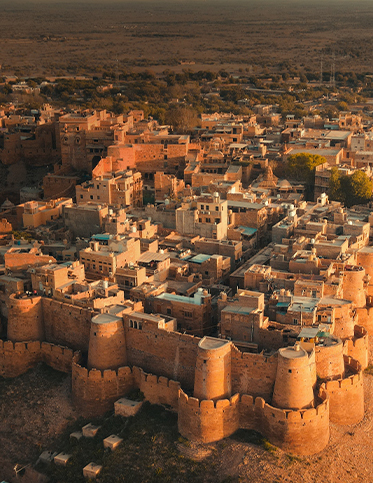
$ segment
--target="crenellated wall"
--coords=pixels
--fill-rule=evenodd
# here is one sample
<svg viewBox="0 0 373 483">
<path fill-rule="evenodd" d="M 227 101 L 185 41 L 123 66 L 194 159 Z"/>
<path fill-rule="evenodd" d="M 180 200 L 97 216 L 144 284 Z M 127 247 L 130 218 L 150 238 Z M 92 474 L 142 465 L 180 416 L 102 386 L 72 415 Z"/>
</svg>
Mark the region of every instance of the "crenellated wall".
<svg viewBox="0 0 373 483">
<path fill-rule="evenodd" d="M 200 400 L 193 397 L 188 397 L 181 389 L 179 394 L 178 417 L 178 424 L 179 432 L 185 437 L 193 441 L 208 443 L 220 440 L 231 435 L 240 427 L 239 412 L 239 395 L 237 394 L 228 399 L 221 399 L 215 402 L 212 400 Z"/>
<path fill-rule="evenodd" d="M 72 364 L 72 396 L 74 404 L 81 413 L 87 416 L 93 416 L 102 414 L 112 409 L 115 401 L 136 387 L 135 379 L 131 368 L 127 367 L 121 367 L 117 370 L 106 370 L 102 371 L 95 369 L 90 370 L 80 365 L 80 354 L 75 354 Z"/>
<path fill-rule="evenodd" d="M 326 381 L 325 386 L 330 398 L 330 420 L 335 423 L 343 425 L 357 424 L 364 416 L 364 401 L 363 376 L 360 363 L 348 356 L 344 356 L 346 368 L 346 373 L 353 374 L 345 378 L 333 381 Z"/>
<path fill-rule="evenodd" d="M 349 339 L 345 341 L 344 345 L 345 349 L 347 355 L 356 360 L 360 363 L 363 371 L 368 365 L 369 351 L 369 338 L 367 330 L 361 326 L 355 326 L 354 331 L 355 334 L 353 339 Z"/>
<path fill-rule="evenodd" d="M 0 375 L 4 377 L 16 377 L 24 373 L 35 366 L 38 362 L 43 362 L 55 369 L 64 372 L 70 372 L 73 355 L 73 351 L 68 348 L 47 343 L 40 343 L 39 341 L 23 342 L 18 342 L 14 343 L 10 341 L 4 342 L 0 340 Z"/>
<path fill-rule="evenodd" d="M 322 385 L 319 394 L 320 403 L 314 408 L 295 411 L 278 409 L 266 404 L 263 398 L 255 398 L 245 395 L 240 396 L 237 394 L 229 399 L 223 399 L 215 402 L 211 400 L 201 400 L 187 396 L 181 389 L 179 397 L 179 417 L 178 424 L 180 433 L 185 437 L 191 440 L 207 443 L 219 440 L 232 434 L 239 428 L 257 430 L 273 444 L 290 453 L 303 454 L 313 454 L 319 452 L 327 445 L 329 438 L 329 406 L 328 395 Z"/>
<path fill-rule="evenodd" d="M 180 387 L 180 383 L 161 376 L 159 377 L 155 375 L 145 373 L 141 368 L 134 367 L 133 372 L 136 383 L 136 385 L 144 395 L 146 400 L 147 400 L 153 404 L 163 404 L 169 406 L 174 410 L 177 411 L 178 405 L 178 398 Z"/>
</svg>

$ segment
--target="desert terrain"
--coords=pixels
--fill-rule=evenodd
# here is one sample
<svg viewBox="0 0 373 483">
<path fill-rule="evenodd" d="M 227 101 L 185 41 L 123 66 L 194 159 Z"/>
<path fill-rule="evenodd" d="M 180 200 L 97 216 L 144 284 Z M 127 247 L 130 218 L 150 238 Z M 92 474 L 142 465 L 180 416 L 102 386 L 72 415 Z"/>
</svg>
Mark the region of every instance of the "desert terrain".
<svg viewBox="0 0 373 483">
<path fill-rule="evenodd" d="M 99 73 L 106 69 L 149 68 L 159 72 L 169 68 L 176 70 L 185 68 L 218 70 L 222 68 L 233 71 L 241 69 L 254 73 L 284 69 L 319 71 L 322 58 L 324 72 L 329 70 L 334 57 L 337 71 L 371 72 L 373 36 L 373 2 L 366 0 L 349 1 L 345 0 L 288 0 L 279 2 L 274 0 L 158 0 L 117 0 L 93 1 L 1 0 L 0 33 L 0 75 L 17 73 L 27 75 L 36 75 L 76 73 Z"/>
</svg>

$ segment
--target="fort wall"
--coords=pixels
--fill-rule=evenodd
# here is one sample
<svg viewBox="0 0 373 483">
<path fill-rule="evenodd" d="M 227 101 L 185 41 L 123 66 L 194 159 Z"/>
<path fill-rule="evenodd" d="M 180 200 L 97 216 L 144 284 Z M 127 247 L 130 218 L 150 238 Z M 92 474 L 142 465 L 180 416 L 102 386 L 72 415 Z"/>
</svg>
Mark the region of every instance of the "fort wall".
<svg viewBox="0 0 373 483">
<path fill-rule="evenodd" d="M 185 437 L 193 441 L 205 443 L 209 443 L 220 440 L 231 435 L 240 427 L 239 414 L 239 395 L 237 394 L 228 399 L 221 399 L 215 402 L 211 400 L 200 400 L 193 397 L 189 397 L 180 389 L 178 412 L 178 424 L 179 432 Z"/>
<path fill-rule="evenodd" d="M 348 339 L 345 343 L 345 350 L 347 355 L 356 360 L 360 363 L 363 371 L 368 365 L 369 349 L 369 338 L 367 330 L 364 327 L 356 325 L 354 329 L 355 335 L 353 339 Z"/>
<path fill-rule="evenodd" d="M 330 420 L 337 424 L 344 425 L 357 424 L 364 416 L 364 401 L 363 376 L 360 363 L 350 357 L 345 356 L 346 371 L 354 373 L 348 377 L 334 381 L 326 381 L 325 386 L 330 398 Z"/>
<path fill-rule="evenodd" d="M 354 303 L 356 307 L 365 307 L 365 296 L 364 283 L 365 271 L 362 267 L 358 267 L 360 270 L 355 270 L 343 271 L 339 274 L 343 277 L 343 298 L 346 300 L 350 300 Z"/>
<path fill-rule="evenodd" d="M 175 332 L 169 332 L 159 329 L 152 331 L 143 326 L 142 330 L 131 328 L 127 328 L 125 333 L 127 348 L 127 358 L 130 365 L 142 367 L 144 371 L 157 374 L 178 381 L 187 389 L 193 389 L 198 344 L 200 339 L 192 336 Z"/>
<path fill-rule="evenodd" d="M 80 307 L 59 302 L 55 300 L 47 298 L 42 298 L 42 302 L 44 318 L 45 338 L 48 342 L 55 344 L 66 345 L 70 347 L 74 350 L 81 350 L 86 351 L 88 348 L 91 323 L 91 317 L 97 314 L 93 310 Z"/>
<path fill-rule="evenodd" d="M 262 397 L 267 401 L 271 399 L 276 376 L 278 360 L 278 354 L 267 356 L 262 354 L 242 353 L 232 344 L 232 393 L 250 394 L 254 397 Z"/>
<path fill-rule="evenodd" d="M 51 367 L 62 372 L 70 372 L 73 356 L 73 352 L 71 349 L 47 343 L 40 343 L 40 341 L 22 342 L 0 341 L 0 376 L 7 377 L 16 377 L 26 372 L 40 362 L 44 362 Z"/>
<path fill-rule="evenodd" d="M 116 370 L 106 370 L 102 371 L 95 369 L 89 370 L 80 365 L 80 356 L 75 354 L 72 364 L 72 396 L 74 404 L 81 413 L 87 416 L 93 416 L 100 415 L 113 408 L 113 405 L 116 400 L 123 396 L 136 387 L 135 379 L 131 368 L 127 367 L 121 367 Z"/>
<path fill-rule="evenodd" d="M 166 378 L 162 376 L 159 377 L 155 375 L 145 373 L 141 368 L 135 367 L 133 369 L 133 373 L 136 383 L 136 385 L 144 395 L 146 400 L 154 404 L 163 404 L 171 407 L 173 410 L 177 411 L 178 405 L 178 399 L 180 387 L 180 383 Z"/>
<path fill-rule="evenodd" d="M 215 402 L 211 400 L 200 400 L 193 397 L 188 397 L 181 389 L 179 395 L 179 417 L 178 422 L 179 432 L 185 437 L 191 440 L 208 443 L 228 437 L 240 428 L 257 430 L 272 443 L 286 451 L 292 453 L 305 455 L 317 453 L 327 445 L 329 438 L 329 403 L 327 393 L 322 385 L 319 394 L 320 403 L 314 408 L 295 411 L 278 409 L 266 404 L 263 398 L 256 398 L 246 395 L 235 395 L 229 399 L 223 399 Z"/>
<path fill-rule="evenodd" d="M 335 344 L 328 346 L 321 346 L 319 345 L 315 347 L 316 366 L 317 376 L 321 379 L 337 379 L 343 377 L 345 372 L 344 361 L 343 357 L 344 347 L 342 341 L 339 339 Z"/>
</svg>

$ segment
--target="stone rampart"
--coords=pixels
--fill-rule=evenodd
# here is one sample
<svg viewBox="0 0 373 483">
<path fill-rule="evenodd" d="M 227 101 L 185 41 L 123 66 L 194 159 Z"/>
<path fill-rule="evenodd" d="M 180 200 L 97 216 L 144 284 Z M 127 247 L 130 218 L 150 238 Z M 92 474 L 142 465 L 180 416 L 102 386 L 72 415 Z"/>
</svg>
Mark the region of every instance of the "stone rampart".
<svg viewBox="0 0 373 483">
<path fill-rule="evenodd" d="M 45 336 L 45 340 L 51 343 L 56 344 L 66 345 L 70 347 L 74 350 L 82 350 L 86 351 L 88 348 L 91 323 L 92 316 L 97 314 L 91 310 L 68 304 L 59 302 L 55 300 L 47 298 L 42 298 L 43 313 L 44 317 Z"/>
<path fill-rule="evenodd" d="M 68 348 L 47 343 L 40 343 L 39 341 L 21 342 L 14 343 L 10 341 L 0 341 L 0 375 L 4 377 L 16 377 L 24 373 L 35 366 L 38 362 L 44 362 L 51 367 L 62 372 L 70 372 L 73 355 L 73 351 Z"/>
<path fill-rule="evenodd" d="M 368 365 L 369 349 L 369 340 L 368 331 L 364 327 L 360 326 L 355 326 L 354 330 L 354 334 L 355 334 L 353 339 L 349 339 L 345 341 L 345 348 L 347 355 L 356 360 L 360 363 L 363 371 Z"/>
<path fill-rule="evenodd" d="M 271 397 L 276 376 L 278 360 L 278 353 L 267 357 L 263 354 L 242 353 L 232 344 L 232 393 L 250 394 L 254 397 L 261 397 L 269 401 Z"/>
<path fill-rule="evenodd" d="M 239 395 L 237 394 L 228 399 L 221 399 L 215 402 L 212 400 L 200 400 L 193 397 L 188 397 L 181 389 L 179 395 L 178 418 L 178 424 L 179 432 L 185 437 L 193 441 L 208 443 L 220 440 L 231 435 L 240 427 L 239 422 Z"/>
<path fill-rule="evenodd" d="M 317 376 L 321 379 L 338 379 L 344 376 L 344 358 L 343 360 L 344 345 L 340 339 L 331 345 L 318 345 L 315 347 L 316 365 Z"/>
<path fill-rule="evenodd" d="M 135 367 L 133 369 L 133 373 L 136 383 L 136 385 L 144 395 L 146 400 L 153 404 L 163 404 L 169 406 L 174 410 L 177 410 L 178 406 L 178 398 L 180 387 L 180 383 L 166 378 L 162 376 L 159 377 L 155 375 L 145 373 L 141 368 Z"/>
<path fill-rule="evenodd" d="M 244 395 L 240 396 L 237 394 L 229 399 L 218 400 L 215 404 L 213 400 L 201 400 L 187 396 L 181 389 L 179 395 L 179 418 L 178 422 L 180 434 L 191 440 L 206 443 L 217 441 L 232 434 L 239 428 L 254 430 L 258 431 L 272 443 L 287 452 L 304 455 L 314 454 L 320 451 L 327 445 L 329 438 L 329 402 L 327 393 L 323 385 L 319 391 L 320 404 L 315 408 L 294 411 L 275 408 L 266 403 L 263 398 Z"/>
<path fill-rule="evenodd" d="M 140 330 L 132 328 L 127 328 L 125 336 L 126 338 L 128 364 L 135 366 L 142 367 L 144 371 L 151 373 L 155 373 L 173 380 L 180 381 L 181 385 L 187 389 L 193 389 L 198 344 L 201 339 L 186 334 L 182 334 L 175 332 L 168 332 L 164 330 L 151 331 L 144 328 Z"/>
<path fill-rule="evenodd" d="M 346 373 L 354 373 L 346 378 L 333 381 L 326 381 L 325 386 L 330 398 L 330 420 L 335 423 L 343 425 L 357 424 L 364 416 L 364 401 L 363 376 L 360 363 L 348 356 L 344 356 L 346 369 Z"/>
<path fill-rule="evenodd" d="M 123 396 L 136 387 L 135 379 L 131 368 L 127 367 L 121 367 L 117 370 L 106 370 L 102 371 L 95 369 L 90 370 L 80 365 L 80 354 L 74 356 L 72 367 L 72 396 L 74 404 L 81 413 L 87 416 L 91 416 L 100 415 L 113 408 L 113 405 L 116 400 Z"/>
</svg>

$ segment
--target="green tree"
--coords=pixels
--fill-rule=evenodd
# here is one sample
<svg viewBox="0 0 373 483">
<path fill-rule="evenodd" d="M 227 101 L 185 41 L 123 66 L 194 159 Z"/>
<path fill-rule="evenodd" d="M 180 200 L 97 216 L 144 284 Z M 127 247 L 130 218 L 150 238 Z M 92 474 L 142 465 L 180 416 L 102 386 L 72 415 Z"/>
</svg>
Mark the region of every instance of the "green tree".
<svg viewBox="0 0 373 483">
<path fill-rule="evenodd" d="M 315 175 L 316 167 L 321 164 L 326 163 L 326 159 L 324 157 L 317 155 L 313 155 L 305 152 L 292 155 L 288 157 L 286 165 L 286 176 L 297 181 L 303 182 L 305 186 L 305 195 L 308 200 L 313 199 Z"/>
<path fill-rule="evenodd" d="M 344 203 L 345 206 L 350 207 L 357 204 L 365 204 L 372 198 L 373 182 L 364 172 L 359 170 L 354 172 L 352 175 L 341 175 L 337 168 L 333 168 L 329 182 L 329 193 L 330 199 Z"/>
</svg>

